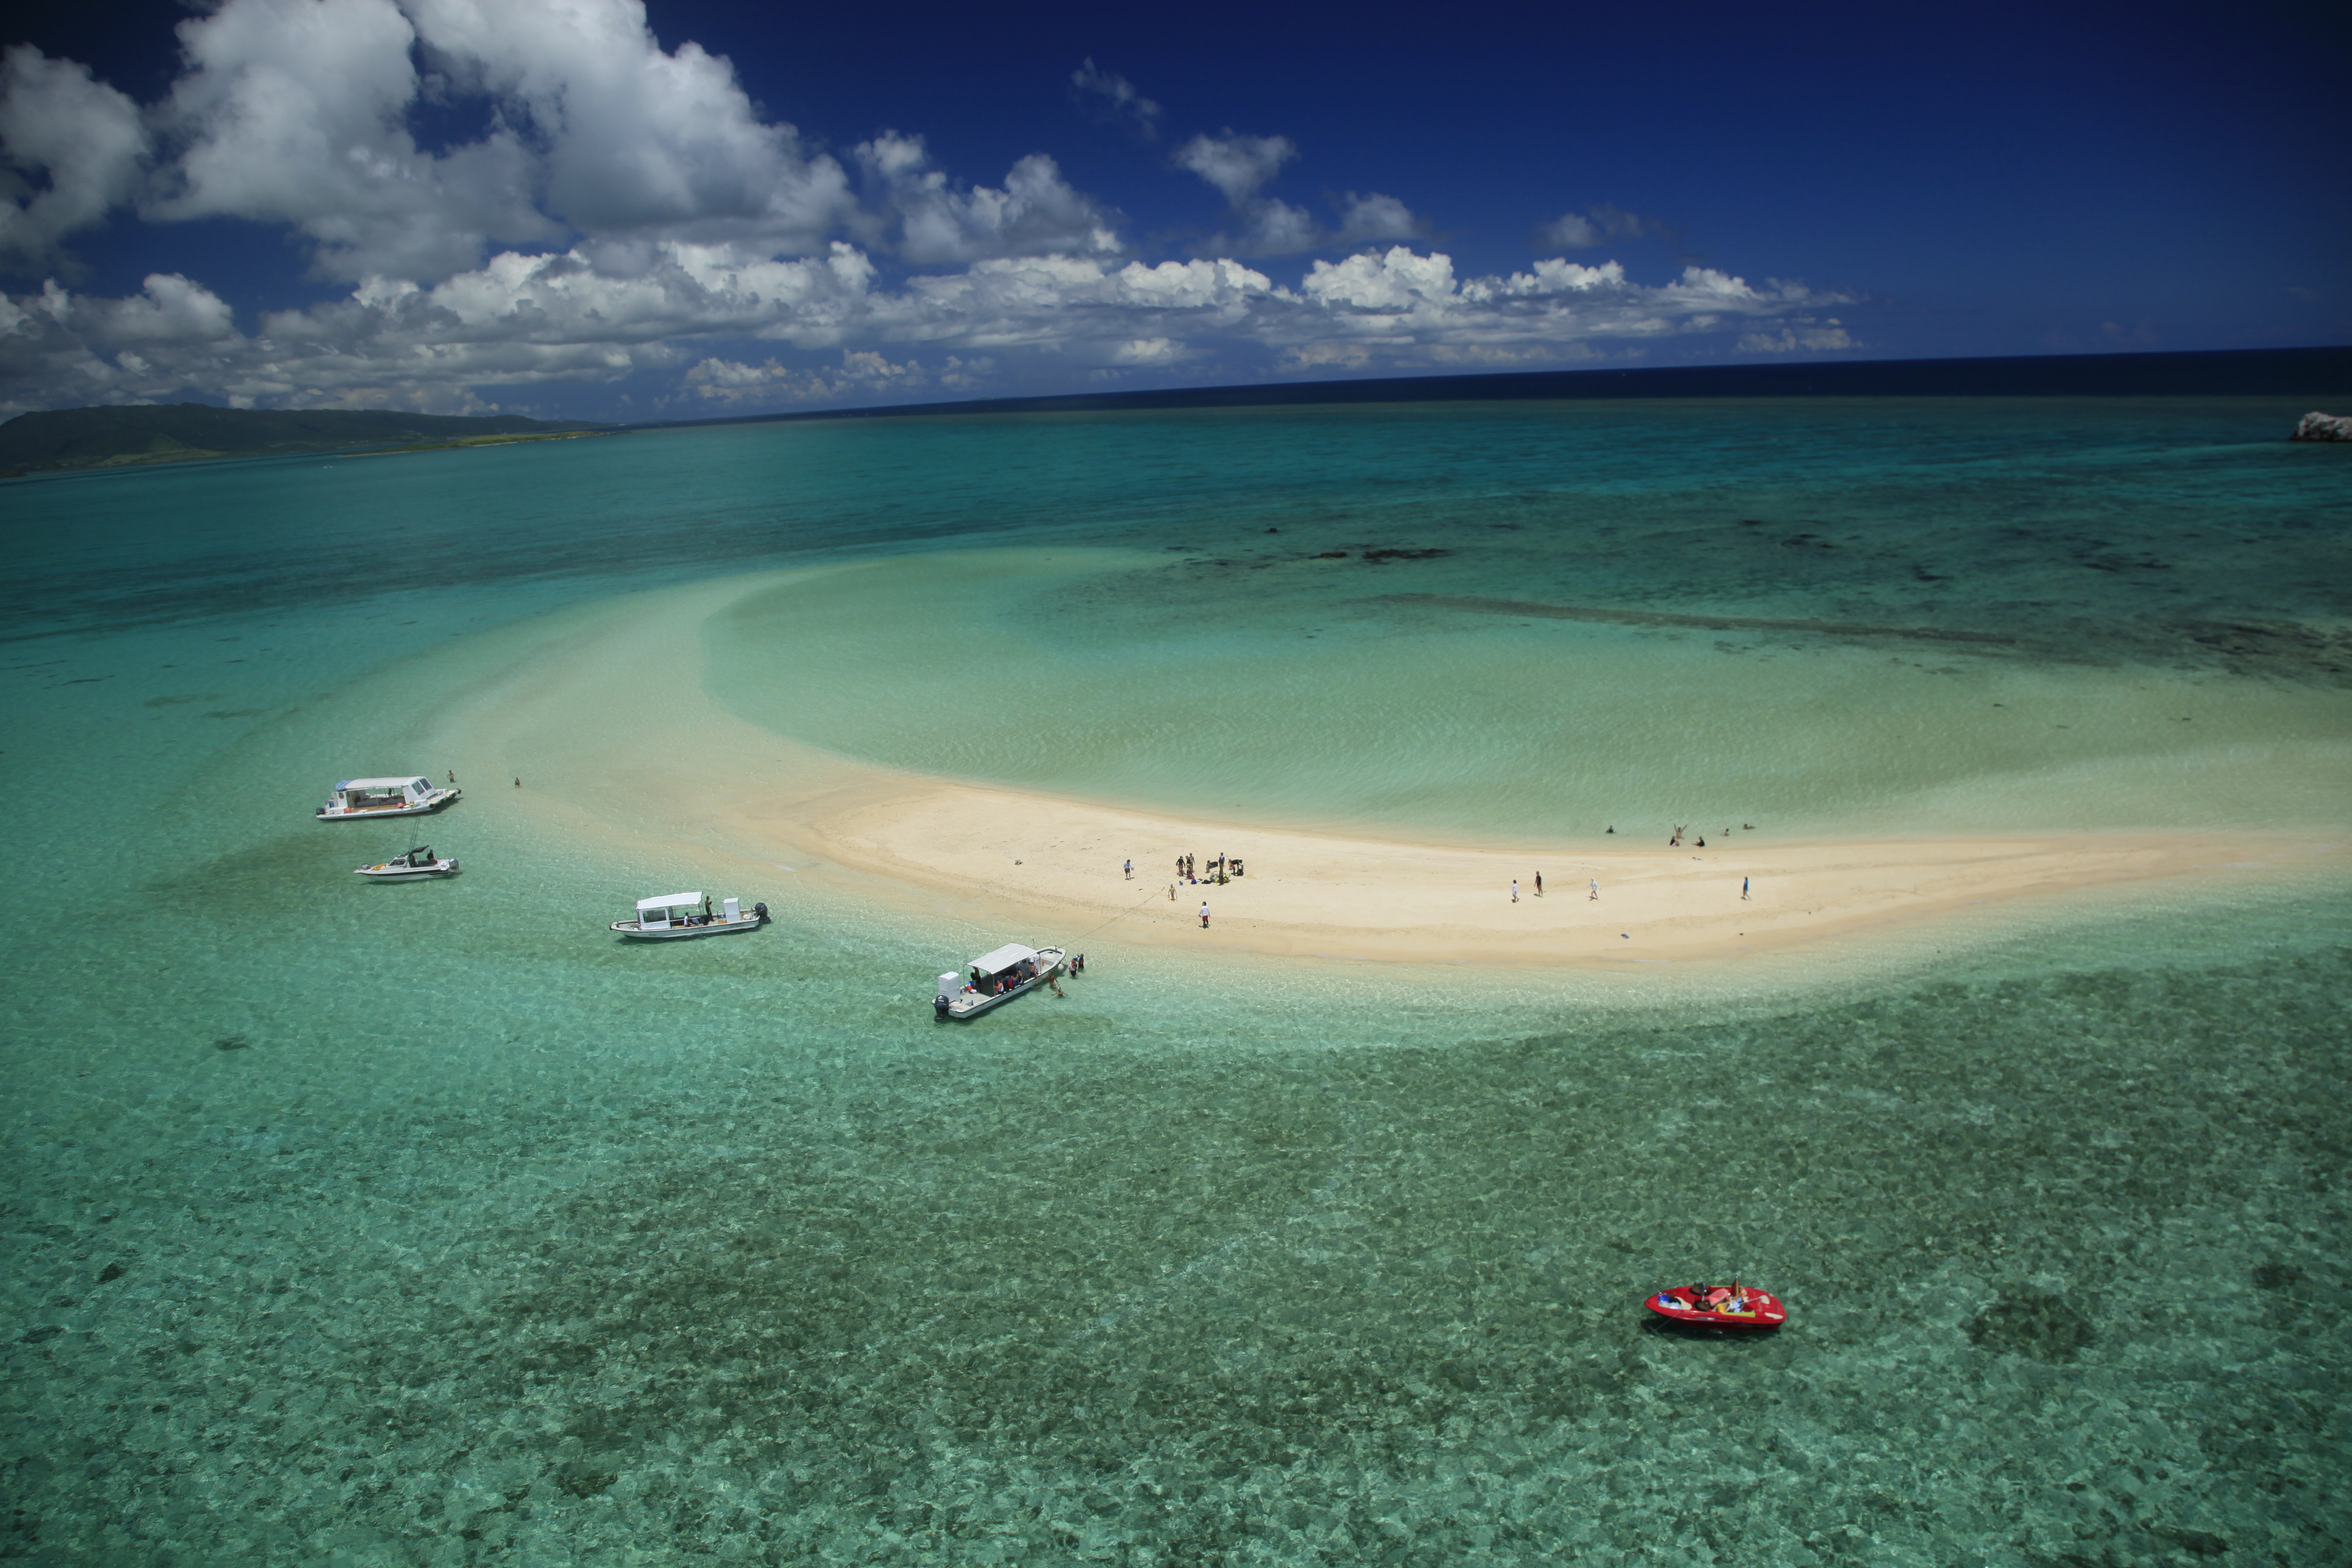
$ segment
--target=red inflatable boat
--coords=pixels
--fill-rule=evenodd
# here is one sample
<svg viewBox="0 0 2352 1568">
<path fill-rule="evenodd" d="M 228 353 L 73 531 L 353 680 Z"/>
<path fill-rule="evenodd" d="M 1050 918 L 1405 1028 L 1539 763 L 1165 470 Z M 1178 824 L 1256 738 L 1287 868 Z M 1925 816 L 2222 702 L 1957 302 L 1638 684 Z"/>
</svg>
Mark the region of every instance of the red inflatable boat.
<svg viewBox="0 0 2352 1568">
<path fill-rule="evenodd" d="M 1694 1286 L 1672 1289 L 1651 1295 L 1644 1303 L 1657 1314 L 1677 1322 L 1738 1329 L 1767 1329 L 1780 1326 L 1787 1319 L 1782 1302 L 1766 1291 L 1736 1285 L 1729 1287 Z"/>
</svg>

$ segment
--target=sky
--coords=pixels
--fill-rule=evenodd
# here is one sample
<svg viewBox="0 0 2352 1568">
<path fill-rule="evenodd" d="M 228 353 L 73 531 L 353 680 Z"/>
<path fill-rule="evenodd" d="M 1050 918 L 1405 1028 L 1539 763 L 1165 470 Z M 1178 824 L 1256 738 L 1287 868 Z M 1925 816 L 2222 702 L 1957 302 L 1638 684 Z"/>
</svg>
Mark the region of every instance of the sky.
<svg viewBox="0 0 2352 1568">
<path fill-rule="evenodd" d="M 1508 370 L 2319 345 L 2352 343 L 2352 7 L 2319 4 L 1884 5 L 1281 5 L 1186 8 L 1097 4 L 804 5 L 720 0 L 81 0 L 0 10 L 0 411 L 190 399 L 255 407 L 383 407 L 598 419 L 677 419 L 992 396 Z"/>
</svg>

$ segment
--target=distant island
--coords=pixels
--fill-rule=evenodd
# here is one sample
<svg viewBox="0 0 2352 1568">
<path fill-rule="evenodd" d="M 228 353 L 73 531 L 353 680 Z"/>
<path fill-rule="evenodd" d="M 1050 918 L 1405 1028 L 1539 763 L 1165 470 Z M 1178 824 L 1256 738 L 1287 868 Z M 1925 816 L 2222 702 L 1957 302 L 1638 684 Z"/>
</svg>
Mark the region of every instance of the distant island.
<svg viewBox="0 0 2352 1568">
<path fill-rule="evenodd" d="M 0 478 L 17 478 L 38 472 L 350 449 L 413 450 L 603 433 L 613 426 L 542 421 L 518 416 L 431 416 L 388 410 L 242 410 L 184 403 L 168 405 L 111 405 L 26 413 L 0 425 Z"/>
</svg>

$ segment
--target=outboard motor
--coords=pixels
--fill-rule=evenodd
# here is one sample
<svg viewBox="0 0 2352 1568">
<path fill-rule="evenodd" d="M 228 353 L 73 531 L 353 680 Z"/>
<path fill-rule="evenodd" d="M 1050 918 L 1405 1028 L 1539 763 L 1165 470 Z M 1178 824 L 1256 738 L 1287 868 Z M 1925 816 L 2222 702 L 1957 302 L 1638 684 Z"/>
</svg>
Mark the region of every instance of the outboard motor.
<svg viewBox="0 0 2352 1568">
<path fill-rule="evenodd" d="M 762 924 L 769 922 L 771 918 L 766 904 L 761 901 L 754 903 L 753 911 L 759 922 Z"/>
</svg>

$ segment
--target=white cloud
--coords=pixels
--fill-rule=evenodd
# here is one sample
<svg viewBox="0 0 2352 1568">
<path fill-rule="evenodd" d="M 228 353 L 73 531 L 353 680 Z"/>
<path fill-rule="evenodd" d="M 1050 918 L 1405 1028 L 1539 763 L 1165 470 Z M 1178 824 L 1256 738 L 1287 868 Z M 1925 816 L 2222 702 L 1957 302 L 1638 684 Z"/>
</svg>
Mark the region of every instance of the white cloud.
<svg viewBox="0 0 2352 1568">
<path fill-rule="evenodd" d="M 953 390 L 975 386 L 987 367 L 948 355 L 945 371 L 935 378 L 913 357 L 898 363 L 871 351 L 845 351 L 837 366 L 796 371 L 772 358 L 758 365 L 714 357 L 699 361 L 680 378 L 685 390 L 700 400 L 729 405 L 758 405 L 831 403 L 852 397 L 866 400 L 900 401 L 922 395 L 937 382 Z"/>
<path fill-rule="evenodd" d="M 1399 199 L 1382 194 L 1349 192 L 1339 226 L 1332 237 L 1336 243 L 1348 245 L 1414 238 L 1424 231 L 1427 226 Z"/>
<path fill-rule="evenodd" d="M 1576 213 L 1570 213 L 1541 227 L 1538 233 L 1538 243 L 1565 249 L 1581 249 L 1596 247 L 1603 242 L 1604 236 L 1599 227 L 1589 219 Z"/>
<path fill-rule="evenodd" d="M 1008 255 L 1115 254 L 1122 249 L 1113 217 L 1066 183 L 1054 159 L 1041 153 L 1023 158 L 1010 170 L 1003 188 L 955 189 L 945 174 L 930 167 L 922 138 L 887 132 L 855 150 L 882 203 L 899 223 L 898 254 L 917 264 L 953 263 Z"/>
<path fill-rule="evenodd" d="M 1607 203 L 1582 214 L 1570 211 L 1537 230 L 1538 245 L 1563 249 L 1591 249 L 1608 241 L 1657 238 L 1678 244 L 1681 231 L 1661 219 L 1623 210 Z"/>
<path fill-rule="evenodd" d="M 567 233 L 610 242 L 646 237 L 757 241 L 785 251 L 815 249 L 855 209 L 845 172 L 830 156 L 804 156 L 792 126 L 761 121 L 728 62 L 688 43 L 663 52 L 635 0 L 230 0 L 215 13 L 179 25 L 189 69 L 175 83 L 159 118 L 179 150 L 149 211 L 165 220 L 225 216 L 289 224 L 313 241 L 321 271 L 353 280 L 379 273 L 427 280 L 473 267 L 489 243 L 562 239 Z M 407 123 L 425 92 L 486 100 L 491 123 L 478 138 L 437 154 L 420 150 Z M 417 58 L 436 68 L 433 82 L 419 78 Z"/>
<path fill-rule="evenodd" d="M 1235 208 L 1234 216 L 1242 220 L 1237 232 L 1218 234 L 1192 247 L 1196 255 L 1259 258 L 1292 255 L 1316 249 L 1417 237 L 1430 226 L 1400 200 L 1381 194 L 1349 194 L 1339 227 L 1328 230 L 1306 209 L 1269 196 L 1254 196 Z"/>
<path fill-rule="evenodd" d="M 1111 345 L 1107 358 L 1109 365 L 1125 368 L 1150 367 L 1173 363 L 1188 356 L 1186 346 L 1164 336 L 1129 340 Z"/>
<path fill-rule="evenodd" d="M 1299 150 L 1287 136 L 1257 137 L 1237 134 L 1229 128 L 1220 136 L 1197 135 L 1174 153 L 1177 166 L 1192 172 L 1222 192 L 1231 205 L 1240 207 Z"/>
<path fill-rule="evenodd" d="M 1256 198 L 1239 210 L 1248 221 L 1240 237 L 1229 239 L 1221 236 L 1216 247 L 1243 256 L 1256 257 L 1287 255 L 1318 247 L 1324 240 L 1320 226 L 1306 210 L 1274 198 Z"/>
<path fill-rule="evenodd" d="M 831 157 L 804 157 L 792 125 L 761 121 L 727 60 L 687 41 L 672 53 L 659 49 L 638 0 L 404 0 L 422 41 L 462 73 L 461 85 L 476 85 L 520 108 L 544 142 L 548 209 L 585 234 L 608 235 L 658 228 L 666 237 L 755 239 L 794 249 L 816 248 L 850 205 L 845 176 Z"/>
<path fill-rule="evenodd" d="M 9 48 L 0 62 L 0 258 L 39 262 L 49 258 L 62 236 L 97 222 L 132 192 L 150 142 L 136 106 L 128 97 L 95 79 L 88 68 L 71 61 L 47 58 L 36 47 L 21 45 Z"/>
<path fill-rule="evenodd" d="M 1071 76 L 1073 98 L 1108 121 L 1123 124 L 1148 140 L 1156 140 L 1164 112 L 1160 105 L 1143 96 L 1124 76 L 1103 69 L 1089 56 Z"/>
<path fill-rule="evenodd" d="M 1175 152 L 1174 162 L 1223 193 L 1239 224 L 1237 232 L 1218 234 L 1193 247 L 1195 255 L 1232 254 L 1245 257 L 1282 256 L 1330 247 L 1412 238 L 1424 232 L 1428 226 L 1398 199 L 1381 193 L 1349 193 L 1339 227 L 1328 230 L 1304 208 L 1258 193 L 1299 150 L 1287 136 L 1259 137 L 1238 134 L 1229 128 L 1219 136 L 1197 135 Z"/>
<path fill-rule="evenodd" d="M 1463 276 L 1403 201 L 1379 192 L 1347 192 L 1332 226 L 1265 188 L 1299 153 L 1286 136 L 1195 136 L 1173 156 L 1223 195 L 1233 233 L 1189 261 L 1128 260 L 1115 213 L 1071 185 L 1049 155 L 1023 157 L 997 185 L 966 185 L 934 165 L 920 137 L 886 132 L 855 149 L 861 202 L 844 166 L 757 112 L 725 59 L 687 44 L 663 51 L 634 0 L 227 0 L 179 26 L 185 69 L 148 114 L 77 65 L 16 48 L 0 67 L 0 249 L 52 260 L 58 241 L 130 201 L 154 221 L 228 216 L 278 226 L 308 242 L 320 271 L 349 285 L 339 300 L 238 320 L 205 279 L 158 270 L 124 299 L 75 293 L 55 280 L 0 302 L 0 411 L 205 393 L 238 404 L 477 409 L 558 384 L 618 386 L 639 404 L 740 406 L 1066 388 L 1080 376 L 1139 376 L 1174 365 L 1226 376 L 1556 363 L 1709 332 L 1755 353 L 1849 348 L 1826 296 L 1696 267 L 1656 287 L 1556 254 L 1507 275 Z M 478 114 L 479 131 L 450 146 L 425 146 L 414 131 L 426 104 Z M 1381 247 L 1276 279 L 1244 259 L 1354 245 Z M 1656 220 L 1598 206 L 1567 237 L 1663 233 Z M 1087 65 L 1073 88 L 1141 116 L 1131 84 Z"/>
<path fill-rule="evenodd" d="M 1742 334 L 1735 344 L 1739 353 L 1828 353 L 1850 350 L 1859 345 L 1834 317 L 1821 324 L 1814 324 L 1811 318 L 1801 318 L 1797 325 L 1781 327 L 1778 331 L 1752 331 Z"/>
<path fill-rule="evenodd" d="M 230 216 L 290 225 L 313 241 L 321 271 L 354 280 L 374 270 L 420 278 L 445 275 L 476 264 L 486 243 L 551 237 L 557 228 L 531 204 L 532 158 L 503 124 L 479 141 L 439 158 L 420 151 L 403 122 L 419 88 L 409 51 L 416 35 L 392 0 L 233 0 L 216 12 L 179 25 L 189 70 L 178 79 L 159 118 L 178 150 L 148 211 L 164 219 Z"/>
<path fill-rule="evenodd" d="M 89 303 L 89 338 L 101 344 L 153 347 L 168 344 L 210 343 L 236 336 L 232 312 L 227 303 L 202 286 L 178 274 L 152 274 L 145 278 L 141 294 L 117 300 L 95 300 Z"/>
<path fill-rule="evenodd" d="M 1633 283 L 1616 262 L 1592 267 L 1553 257 L 1509 275 L 1461 277 L 1448 255 L 1404 247 L 1313 264 L 1294 288 L 1233 258 L 1122 264 L 1097 256 L 1001 257 L 887 286 L 864 251 L 836 241 L 824 258 L 773 258 L 750 247 L 662 241 L 610 255 L 586 244 L 550 256 L 504 252 L 481 267 L 430 285 L 373 278 L 333 303 L 263 314 L 250 335 L 236 331 L 226 303 L 186 279 L 160 274 L 125 301 L 77 295 L 53 283 L 0 311 L 0 408 L 160 397 L 190 386 L 262 405 L 356 403 L 435 407 L 498 389 L 652 378 L 648 394 L 739 405 L 903 397 L 910 387 L 1050 389 L 1086 369 L 1136 370 L 1182 363 L 1216 366 L 1235 380 L 1266 373 L 1572 363 L 1611 342 L 1628 346 L 1744 327 L 1751 353 L 1851 347 L 1837 321 L 1817 312 L 1833 298 L 1695 267 L 1662 287 Z"/>
</svg>

